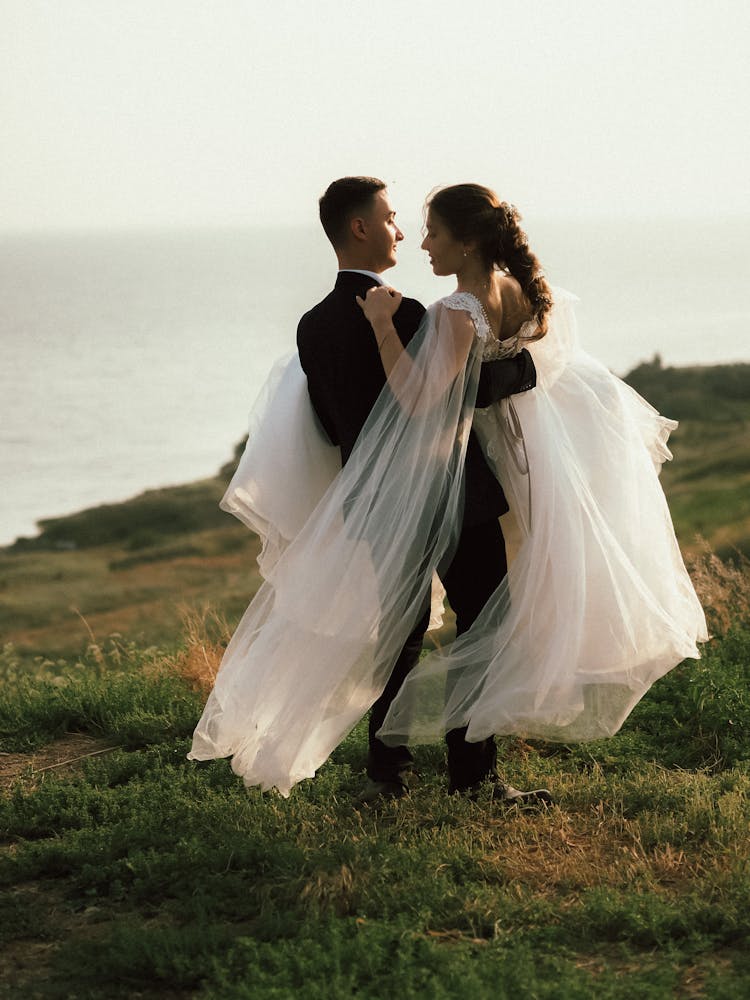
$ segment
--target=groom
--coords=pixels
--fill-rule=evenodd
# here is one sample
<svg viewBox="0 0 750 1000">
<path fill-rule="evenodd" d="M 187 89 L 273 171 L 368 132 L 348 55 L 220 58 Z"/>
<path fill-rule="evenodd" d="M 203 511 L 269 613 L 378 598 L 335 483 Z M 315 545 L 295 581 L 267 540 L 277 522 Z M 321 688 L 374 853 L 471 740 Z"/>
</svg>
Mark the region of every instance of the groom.
<svg viewBox="0 0 750 1000">
<path fill-rule="evenodd" d="M 299 320 L 297 335 L 299 358 L 306 374 L 311 403 L 331 442 L 340 447 L 343 464 L 347 461 L 364 424 L 385 383 L 385 375 L 370 324 L 357 303 L 373 285 L 383 284 L 382 273 L 396 264 L 398 243 L 403 239 L 383 181 L 370 177 L 345 177 L 333 182 L 320 199 L 320 220 L 338 258 L 339 273 L 333 290 Z M 507 572 L 505 545 L 498 518 L 509 509 L 502 490 L 486 463 L 475 435 L 471 432 L 466 453 L 463 518 L 457 548 L 447 571 L 441 574 L 459 634 L 468 629 Z M 429 595 L 425 597 L 424 608 L 397 659 L 383 693 L 372 707 L 369 723 L 368 785 L 361 799 L 368 802 L 380 797 L 400 797 L 408 790 L 403 775 L 413 760 L 407 746 L 388 747 L 375 735 L 405 677 L 418 660 L 429 619 Z M 499 780 L 495 774 L 496 749 L 493 737 L 469 744 L 463 728 L 447 733 L 449 790 L 473 794 L 485 778 L 493 779 L 493 797 L 504 801 L 549 800 L 549 793 L 517 791 Z M 525 349 L 513 358 L 482 363 L 476 405 L 481 407 L 536 386 L 536 372 L 530 355 Z M 416 300 L 404 297 L 392 320 L 404 345 L 415 333 L 426 309 Z"/>
</svg>

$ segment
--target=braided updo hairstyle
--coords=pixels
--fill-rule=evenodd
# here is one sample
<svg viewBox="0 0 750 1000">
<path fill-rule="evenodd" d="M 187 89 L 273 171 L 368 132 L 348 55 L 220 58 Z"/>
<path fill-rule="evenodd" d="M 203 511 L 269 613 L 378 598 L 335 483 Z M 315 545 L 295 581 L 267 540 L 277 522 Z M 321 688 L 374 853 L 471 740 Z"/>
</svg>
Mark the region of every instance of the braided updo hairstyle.
<svg viewBox="0 0 750 1000">
<path fill-rule="evenodd" d="M 529 247 L 526 235 L 519 225 L 521 215 L 515 207 L 499 200 L 491 189 L 475 184 L 462 184 L 437 189 L 428 197 L 426 207 L 435 212 L 457 240 L 476 243 L 478 252 L 489 270 L 504 269 L 518 281 L 531 306 L 539 331 L 535 339 L 541 338 L 547 331 L 547 316 L 553 302 L 550 288 L 542 271 L 540 263 Z"/>
</svg>

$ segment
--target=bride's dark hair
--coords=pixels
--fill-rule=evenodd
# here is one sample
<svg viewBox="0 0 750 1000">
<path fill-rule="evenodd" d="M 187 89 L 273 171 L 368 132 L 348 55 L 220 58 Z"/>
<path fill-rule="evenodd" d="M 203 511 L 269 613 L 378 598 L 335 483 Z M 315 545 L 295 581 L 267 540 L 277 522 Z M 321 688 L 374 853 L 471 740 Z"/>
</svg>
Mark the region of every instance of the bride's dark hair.
<svg viewBox="0 0 750 1000">
<path fill-rule="evenodd" d="M 504 269 L 517 280 L 530 304 L 539 329 L 536 339 L 541 338 L 547 331 L 547 315 L 552 306 L 552 295 L 538 259 L 529 247 L 526 235 L 519 225 L 521 215 L 515 207 L 499 200 L 491 189 L 475 184 L 461 184 L 437 189 L 428 196 L 426 204 L 442 221 L 456 239 L 468 242 L 476 242 L 478 253 L 489 270 L 496 268 Z"/>
</svg>

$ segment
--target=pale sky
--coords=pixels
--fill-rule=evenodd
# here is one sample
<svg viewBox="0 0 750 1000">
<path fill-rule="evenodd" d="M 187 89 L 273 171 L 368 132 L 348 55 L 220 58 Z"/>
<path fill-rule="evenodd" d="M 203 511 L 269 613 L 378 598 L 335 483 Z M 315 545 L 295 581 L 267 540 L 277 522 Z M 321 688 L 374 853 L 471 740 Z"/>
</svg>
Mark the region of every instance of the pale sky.
<svg viewBox="0 0 750 1000">
<path fill-rule="evenodd" d="M 750 4 L 745 0 L 473 0 L 123 0 L 0 0 L 0 230 L 315 222 L 317 198 L 330 180 L 347 173 L 370 173 L 386 179 L 401 216 L 416 216 L 426 193 L 437 184 L 479 180 L 535 216 L 750 214 L 750 71 Z"/>
</svg>

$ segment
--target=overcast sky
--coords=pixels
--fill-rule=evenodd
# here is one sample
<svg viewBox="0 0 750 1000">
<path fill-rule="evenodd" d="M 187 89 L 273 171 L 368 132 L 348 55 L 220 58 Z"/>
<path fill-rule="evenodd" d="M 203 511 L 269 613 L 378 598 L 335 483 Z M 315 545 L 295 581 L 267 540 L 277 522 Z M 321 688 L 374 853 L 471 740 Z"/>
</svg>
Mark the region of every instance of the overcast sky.
<svg viewBox="0 0 750 1000">
<path fill-rule="evenodd" d="M 331 178 L 348 173 L 372 173 L 388 181 L 400 215 L 415 215 L 426 193 L 437 184 L 477 179 L 536 216 L 750 213 L 750 119 L 750 4 L 745 0 L 524 0 L 368 0 L 0 0 L 0 106 L 2 126 L 0 173 L 0 229 L 313 222 L 317 198 Z"/>
</svg>

